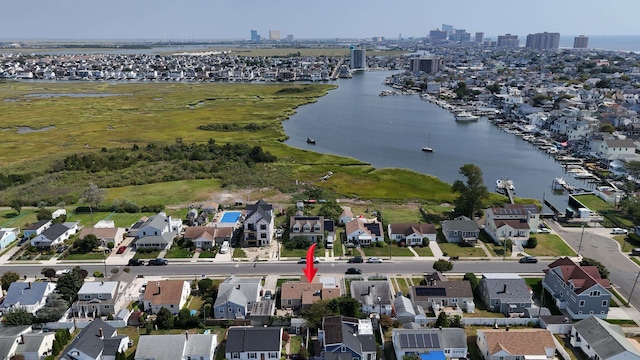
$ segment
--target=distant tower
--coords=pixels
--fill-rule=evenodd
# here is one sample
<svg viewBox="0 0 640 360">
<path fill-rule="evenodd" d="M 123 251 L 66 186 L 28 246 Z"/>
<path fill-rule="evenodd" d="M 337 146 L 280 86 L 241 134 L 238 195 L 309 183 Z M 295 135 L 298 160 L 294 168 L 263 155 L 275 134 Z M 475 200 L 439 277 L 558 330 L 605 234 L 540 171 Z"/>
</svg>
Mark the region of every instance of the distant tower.
<svg viewBox="0 0 640 360">
<path fill-rule="evenodd" d="M 527 36 L 526 47 L 533 49 L 558 49 L 559 43 L 560 33 L 551 33 L 545 32 L 541 33 L 530 34 Z"/>
<path fill-rule="evenodd" d="M 279 30 L 270 30 L 269 33 L 269 39 L 272 41 L 278 41 L 282 38 L 280 38 L 280 34 Z"/>
<path fill-rule="evenodd" d="M 350 45 L 350 65 L 351 69 L 359 69 L 363 70 L 366 69 L 366 50 L 358 48 L 354 45 Z"/>
<path fill-rule="evenodd" d="M 573 48 L 580 49 L 584 49 L 588 48 L 588 43 L 589 37 L 582 35 L 579 36 L 574 38 L 574 43 Z"/>
<path fill-rule="evenodd" d="M 517 35 L 507 34 L 503 35 L 498 35 L 497 46 L 499 47 L 516 48 L 520 46 L 519 44 L 519 40 Z"/>
<path fill-rule="evenodd" d="M 259 36 L 257 30 L 251 30 L 251 41 L 260 41 L 260 34 Z"/>
<path fill-rule="evenodd" d="M 483 43 L 484 39 L 484 33 L 482 32 L 476 32 L 475 35 L 475 42 L 478 43 Z"/>
<path fill-rule="evenodd" d="M 290 42 L 293 41 L 293 35 L 291 34 L 289 34 L 286 36 L 286 40 Z"/>
<path fill-rule="evenodd" d="M 448 35 L 453 32 L 453 25 L 442 24 L 442 31 L 446 32 L 447 34 Z"/>
</svg>

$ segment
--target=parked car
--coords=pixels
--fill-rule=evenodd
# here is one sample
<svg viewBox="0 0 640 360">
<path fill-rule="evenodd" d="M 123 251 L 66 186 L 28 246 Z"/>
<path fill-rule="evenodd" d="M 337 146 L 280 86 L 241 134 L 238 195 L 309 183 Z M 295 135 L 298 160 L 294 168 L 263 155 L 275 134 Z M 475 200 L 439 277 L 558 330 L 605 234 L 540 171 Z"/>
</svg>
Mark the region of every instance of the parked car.
<svg viewBox="0 0 640 360">
<path fill-rule="evenodd" d="M 62 253 L 69 248 L 67 247 L 69 246 L 64 245 L 62 246 L 61 246 L 56 249 L 56 253 Z"/>
<path fill-rule="evenodd" d="M 307 257 L 301 257 L 299 261 L 297 262 L 300 264 L 305 264 L 307 263 L 306 258 Z M 319 259 L 316 257 L 314 257 L 313 263 L 316 264 L 320 263 L 319 262 Z"/>
<path fill-rule="evenodd" d="M 360 256 L 354 256 L 348 260 L 348 263 L 363 263 L 364 261 L 362 257 Z"/>
<path fill-rule="evenodd" d="M 153 259 L 149 260 L 148 265 L 157 266 L 168 265 L 168 260 L 161 258 L 155 258 L 157 259 Z"/>
<path fill-rule="evenodd" d="M 538 231 L 538 233 L 550 233 L 550 229 L 545 227 L 541 227 Z"/>
<path fill-rule="evenodd" d="M 345 273 L 346 274 L 362 274 L 362 270 L 358 268 L 348 268 Z"/>
<path fill-rule="evenodd" d="M 381 259 L 377 257 L 370 257 L 365 261 L 368 263 L 382 263 L 382 259 Z"/>
<path fill-rule="evenodd" d="M 518 261 L 521 263 L 537 263 L 538 261 L 539 260 L 535 257 L 531 256 L 525 256 Z"/>
<path fill-rule="evenodd" d="M 611 234 L 624 234 L 624 235 L 628 234 L 628 230 L 627 229 L 619 228 L 613 228 L 611 232 Z"/>
<path fill-rule="evenodd" d="M 125 246 L 121 246 L 117 249 L 116 254 L 122 254 L 126 251 L 127 247 Z"/>
<path fill-rule="evenodd" d="M 128 264 L 130 266 L 140 266 L 145 264 L 146 263 L 142 260 L 134 258 L 130 258 L 132 259 L 129 259 Z"/>
<path fill-rule="evenodd" d="M 632 248 L 631 254 L 635 256 L 640 256 L 640 248 L 634 248 L 633 250 Z"/>
<path fill-rule="evenodd" d="M 272 298 L 272 294 L 271 290 L 266 290 L 263 297 L 266 300 L 270 300 Z"/>
<path fill-rule="evenodd" d="M 228 252 L 230 248 L 230 246 L 229 241 L 224 241 L 221 246 L 219 252 L 222 254 L 224 254 Z"/>
</svg>

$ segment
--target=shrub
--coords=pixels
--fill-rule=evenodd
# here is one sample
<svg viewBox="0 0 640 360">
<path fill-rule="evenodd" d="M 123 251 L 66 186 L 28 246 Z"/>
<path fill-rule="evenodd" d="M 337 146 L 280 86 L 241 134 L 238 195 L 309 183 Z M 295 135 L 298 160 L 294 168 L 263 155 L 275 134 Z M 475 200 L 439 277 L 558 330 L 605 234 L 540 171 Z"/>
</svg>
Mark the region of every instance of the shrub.
<svg viewBox="0 0 640 360">
<path fill-rule="evenodd" d="M 525 247 L 532 249 L 536 248 L 537 244 L 537 238 L 533 236 L 529 238 L 527 242 L 527 246 Z"/>
<path fill-rule="evenodd" d="M 96 270 L 95 272 L 94 270 L 93 277 L 98 278 L 103 278 L 104 276 L 105 275 L 101 272 Z"/>
</svg>

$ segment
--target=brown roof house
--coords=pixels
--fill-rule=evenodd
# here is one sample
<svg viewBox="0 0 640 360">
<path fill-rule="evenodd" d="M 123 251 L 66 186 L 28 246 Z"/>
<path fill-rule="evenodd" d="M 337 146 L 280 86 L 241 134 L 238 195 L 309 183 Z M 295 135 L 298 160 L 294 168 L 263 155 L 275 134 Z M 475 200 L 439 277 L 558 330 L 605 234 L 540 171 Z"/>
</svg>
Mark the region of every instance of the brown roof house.
<svg viewBox="0 0 640 360">
<path fill-rule="evenodd" d="M 87 235 L 92 234 L 96 236 L 101 243 L 101 246 L 107 247 L 109 242 L 111 242 L 117 246 L 124 239 L 125 229 L 115 227 L 114 221 L 109 221 L 101 220 L 92 227 L 86 227 L 81 230 L 79 236 L 80 239 L 84 238 Z"/>
<path fill-rule="evenodd" d="M 410 289 L 411 293 L 410 298 L 412 299 L 414 306 L 420 306 L 425 309 L 432 309 L 437 317 L 441 311 L 445 311 L 449 315 L 462 315 L 463 310 L 472 313 L 475 311 L 475 306 L 473 294 L 469 281 L 450 281 L 443 275 L 437 272 L 425 276 L 426 285 L 412 286 Z"/>
<path fill-rule="evenodd" d="M 199 249 L 211 249 L 215 245 L 214 236 L 217 229 L 213 227 L 201 226 L 191 226 L 186 228 L 183 237 L 185 240 L 189 240 L 193 242 L 194 246 Z"/>
<path fill-rule="evenodd" d="M 158 281 L 149 281 L 144 294 L 143 301 L 145 311 L 148 311 L 153 314 L 157 314 L 162 307 L 169 309 L 172 314 L 177 314 L 187 301 L 187 299 L 191 292 L 191 287 L 188 281 L 178 280 L 162 280 Z"/>
<path fill-rule="evenodd" d="M 492 330 L 477 330 L 477 344 L 480 352 L 485 360 L 522 359 L 553 359 L 555 355 L 556 349 L 552 334 L 548 330 L 540 329 L 510 329 L 504 330 L 500 329 Z"/>
<path fill-rule="evenodd" d="M 304 277 L 299 281 L 284 282 L 281 287 L 281 307 L 284 309 L 292 309 L 296 311 L 305 309 L 314 303 L 320 300 L 328 300 L 339 297 L 341 295 L 339 286 L 326 285 L 319 282 L 309 283 Z"/>
</svg>

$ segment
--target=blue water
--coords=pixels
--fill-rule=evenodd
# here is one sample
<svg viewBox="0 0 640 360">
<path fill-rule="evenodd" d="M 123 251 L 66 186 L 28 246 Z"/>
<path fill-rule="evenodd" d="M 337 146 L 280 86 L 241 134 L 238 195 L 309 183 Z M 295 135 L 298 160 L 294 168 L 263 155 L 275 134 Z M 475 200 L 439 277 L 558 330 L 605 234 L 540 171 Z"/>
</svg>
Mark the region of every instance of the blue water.
<svg viewBox="0 0 640 360">
<path fill-rule="evenodd" d="M 223 215 L 220 221 L 221 222 L 230 223 L 236 223 L 241 215 L 241 212 L 233 211 L 228 211 L 223 214 Z"/>
</svg>

